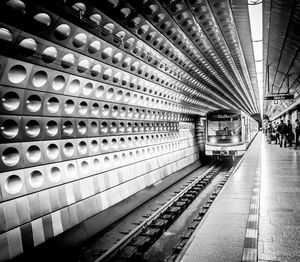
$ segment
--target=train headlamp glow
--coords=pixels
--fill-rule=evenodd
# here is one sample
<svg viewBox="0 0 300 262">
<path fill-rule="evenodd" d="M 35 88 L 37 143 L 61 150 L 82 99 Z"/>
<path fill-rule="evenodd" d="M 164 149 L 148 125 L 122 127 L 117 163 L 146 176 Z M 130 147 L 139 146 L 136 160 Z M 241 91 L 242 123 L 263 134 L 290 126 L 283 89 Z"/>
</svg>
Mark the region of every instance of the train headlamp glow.
<svg viewBox="0 0 300 262">
<path fill-rule="evenodd" d="M 216 137 L 211 137 L 210 139 L 210 143 L 215 144 L 216 144 L 217 140 Z"/>
<path fill-rule="evenodd" d="M 234 143 L 238 143 L 239 141 L 239 137 L 235 136 L 232 138 L 232 142 Z"/>
</svg>

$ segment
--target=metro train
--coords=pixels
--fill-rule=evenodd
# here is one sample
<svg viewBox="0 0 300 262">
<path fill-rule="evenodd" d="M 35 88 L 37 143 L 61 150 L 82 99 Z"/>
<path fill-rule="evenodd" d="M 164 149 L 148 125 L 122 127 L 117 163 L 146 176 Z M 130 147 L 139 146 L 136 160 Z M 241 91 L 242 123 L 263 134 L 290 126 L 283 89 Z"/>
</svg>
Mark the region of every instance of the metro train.
<svg viewBox="0 0 300 262">
<path fill-rule="evenodd" d="M 222 110 L 208 112 L 206 118 L 206 136 L 205 151 L 206 155 L 212 156 L 218 159 L 230 157 L 230 158 L 235 159 L 235 157 L 243 155 L 246 151 L 249 145 L 254 138 L 258 131 L 258 125 L 257 121 L 252 118 L 248 115 L 242 111 L 234 110 L 227 110 Z"/>
</svg>

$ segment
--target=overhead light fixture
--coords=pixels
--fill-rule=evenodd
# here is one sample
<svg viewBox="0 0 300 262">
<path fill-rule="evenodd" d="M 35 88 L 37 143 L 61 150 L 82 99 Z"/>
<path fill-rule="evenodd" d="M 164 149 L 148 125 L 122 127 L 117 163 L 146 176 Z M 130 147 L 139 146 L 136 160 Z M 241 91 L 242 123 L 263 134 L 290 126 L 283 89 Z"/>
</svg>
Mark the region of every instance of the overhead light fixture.
<svg viewBox="0 0 300 262">
<path fill-rule="evenodd" d="M 250 21 L 251 33 L 252 43 L 254 55 L 256 73 L 258 89 L 259 95 L 259 99 L 262 118 L 263 116 L 263 61 L 263 7 L 263 0 L 248 0 L 248 8 Z"/>
</svg>

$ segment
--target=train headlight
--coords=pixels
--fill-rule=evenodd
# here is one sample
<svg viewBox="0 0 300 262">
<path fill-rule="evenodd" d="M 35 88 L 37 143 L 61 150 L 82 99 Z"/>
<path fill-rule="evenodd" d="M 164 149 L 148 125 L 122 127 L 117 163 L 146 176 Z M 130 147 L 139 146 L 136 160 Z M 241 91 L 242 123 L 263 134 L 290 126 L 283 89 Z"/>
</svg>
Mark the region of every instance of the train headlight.
<svg viewBox="0 0 300 262">
<path fill-rule="evenodd" d="M 216 144 L 217 142 L 217 141 L 216 137 L 211 137 L 209 141 L 211 142 L 209 143 Z"/>
<path fill-rule="evenodd" d="M 238 143 L 239 141 L 239 137 L 235 136 L 232 138 L 232 142 L 234 143 Z"/>
</svg>

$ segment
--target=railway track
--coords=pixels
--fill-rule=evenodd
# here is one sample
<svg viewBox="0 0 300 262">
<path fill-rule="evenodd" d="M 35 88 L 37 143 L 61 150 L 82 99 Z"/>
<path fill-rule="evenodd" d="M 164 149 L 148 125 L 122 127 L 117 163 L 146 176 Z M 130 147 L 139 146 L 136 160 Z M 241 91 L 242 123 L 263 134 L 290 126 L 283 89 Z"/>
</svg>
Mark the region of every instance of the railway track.
<svg viewBox="0 0 300 262">
<path fill-rule="evenodd" d="M 118 261 L 142 261 L 143 255 L 162 235 L 178 218 L 210 183 L 223 167 L 217 164 L 211 167 L 184 187 L 181 191 L 175 192 L 175 195 L 171 199 L 132 230 L 112 247 L 97 258 L 94 262 Z M 227 173 L 212 193 L 207 201 L 199 210 L 189 226 L 173 249 L 171 254 L 163 261 L 175 261 L 178 255 L 185 245 L 189 238 L 192 234 L 205 215 L 205 214 L 235 168 L 233 166 Z"/>
</svg>

